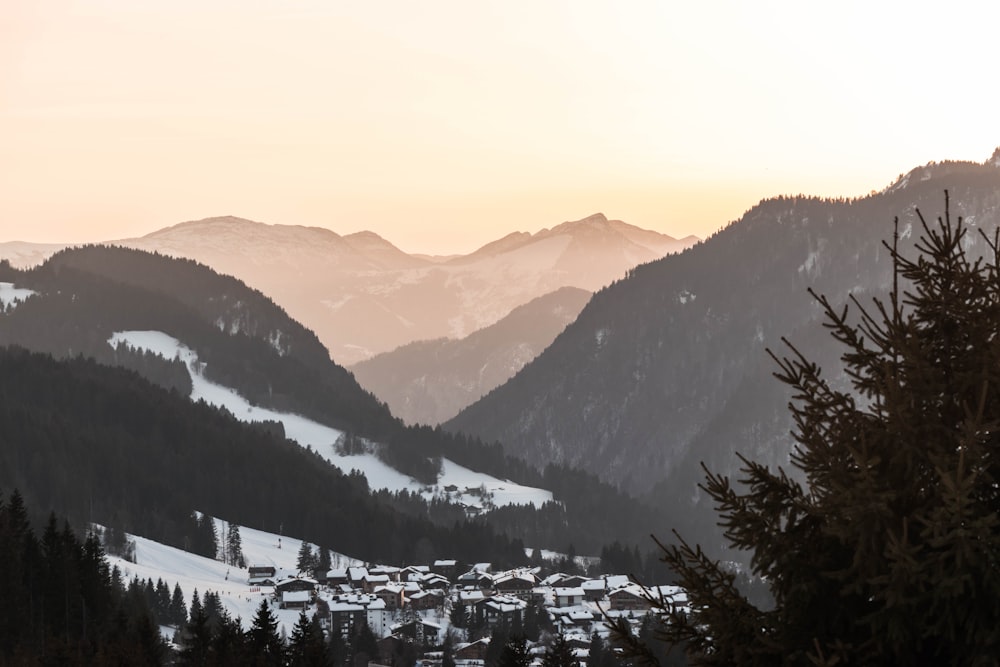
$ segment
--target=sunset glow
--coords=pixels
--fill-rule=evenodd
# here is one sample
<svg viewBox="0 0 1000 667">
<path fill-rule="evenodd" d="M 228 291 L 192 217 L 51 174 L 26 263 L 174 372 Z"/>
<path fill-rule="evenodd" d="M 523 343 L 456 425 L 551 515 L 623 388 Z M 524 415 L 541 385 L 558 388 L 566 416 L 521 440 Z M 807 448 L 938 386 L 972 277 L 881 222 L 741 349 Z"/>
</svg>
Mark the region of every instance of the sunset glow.
<svg viewBox="0 0 1000 667">
<path fill-rule="evenodd" d="M 138 236 L 184 220 L 231 214 L 270 223 L 324 226 L 343 234 L 369 228 L 410 252 L 465 252 L 513 230 L 533 231 L 596 212 L 673 235 L 709 235 L 764 197 L 797 192 L 827 196 L 857 196 L 888 185 L 899 173 L 934 159 L 985 160 L 1000 142 L 994 72 L 999 11 L 983 3 L 846 2 L 826 5 L 792 2 L 475 2 L 195 0 L 7 0 L 0 9 L 0 241 L 79 242 Z"/>
</svg>

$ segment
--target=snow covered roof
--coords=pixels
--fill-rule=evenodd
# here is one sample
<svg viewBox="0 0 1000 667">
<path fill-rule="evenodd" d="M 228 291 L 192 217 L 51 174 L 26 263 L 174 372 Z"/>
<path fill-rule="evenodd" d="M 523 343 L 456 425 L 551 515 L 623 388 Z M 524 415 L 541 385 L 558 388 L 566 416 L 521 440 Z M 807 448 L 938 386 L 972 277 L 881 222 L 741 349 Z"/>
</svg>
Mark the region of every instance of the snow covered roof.
<svg viewBox="0 0 1000 667">
<path fill-rule="evenodd" d="M 605 579 L 591 579 L 581 583 L 582 590 L 587 591 L 594 591 L 605 590 L 607 586 Z"/>
<path fill-rule="evenodd" d="M 307 602 L 310 600 L 311 594 L 309 591 L 289 591 L 282 593 L 282 603 L 294 603 Z"/>
<path fill-rule="evenodd" d="M 457 561 L 453 559 L 444 559 L 440 560 L 435 560 L 433 564 L 434 567 L 454 567 L 457 565 Z"/>
<path fill-rule="evenodd" d="M 620 588 L 632 584 L 631 579 L 626 575 L 610 575 L 605 578 L 608 589 Z"/>
<path fill-rule="evenodd" d="M 580 587 L 567 588 L 557 587 L 553 590 L 557 597 L 582 597 L 584 594 L 584 589 Z"/>
</svg>

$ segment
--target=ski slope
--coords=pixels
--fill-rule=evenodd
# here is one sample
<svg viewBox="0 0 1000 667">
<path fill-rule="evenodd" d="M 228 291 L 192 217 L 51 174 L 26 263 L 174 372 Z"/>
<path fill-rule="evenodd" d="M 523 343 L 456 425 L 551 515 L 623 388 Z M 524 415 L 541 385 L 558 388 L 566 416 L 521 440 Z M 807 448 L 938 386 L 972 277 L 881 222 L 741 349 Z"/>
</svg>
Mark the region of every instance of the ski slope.
<svg viewBox="0 0 1000 667">
<path fill-rule="evenodd" d="M 169 359 L 178 359 L 186 363 L 192 382 L 191 400 L 202 400 L 212 405 L 225 408 L 241 421 L 276 421 L 282 423 L 287 437 L 304 447 L 310 447 L 326 460 L 346 473 L 356 469 L 364 474 L 371 490 L 386 489 L 393 492 L 405 490 L 419 494 L 429 500 L 435 496 L 447 496 L 452 502 L 478 508 L 519 504 L 529 504 L 538 507 L 554 499 L 550 491 L 521 485 L 471 470 L 446 459 L 442 459 L 442 472 L 435 485 L 426 485 L 388 466 L 372 454 L 343 455 L 336 452 L 336 443 L 344 433 L 297 414 L 281 412 L 253 405 L 234 390 L 208 380 L 204 375 L 205 364 L 199 361 L 197 353 L 166 333 L 155 331 L 122 331 L 112 335 L 108 343 L 114 347 L 122 342 L 135 349 L 148 351 Z M 452 486 L 459 490 L 448 493 L 445 489 Z"/>
<path fill-rule="evenodd" d="M 117 566 L 126 582 L 133 578 L 158 580 L 162 579 L 172 591 L 175 584 L 179 584 L 189 607 L 195 589 L 202 600 L 206 591 L 213 591 L 219 595 L 221 603 L 233 617 L 241 617 L 244 629 L 249 628 L 262 599 L 271 598 L 272 587 L 251 587 L 247 582 L 248 570 L 235 567 L 231 567 L 220 561 L 211 559 L 158 543 L 142 537 L 128 535 L 135 544 L 135 563 L 113 556 L 108 556 L 109 567 Z M 247 565 L 274 566 L 276 570 L 276 581 L 297 575 L 296 561 L 303 540 L 242 527 L 240 531 L 242 548 Z M 275 606 L 271 609 L 289 635 L 300 614 L 297 610 L 282 610 Z M 331 559 L 333 569 L 362 565 L 361 561 L 334 552 Z M 224 523 L 215 518 L 217 535 L 223 535 Z"/>
</svg>

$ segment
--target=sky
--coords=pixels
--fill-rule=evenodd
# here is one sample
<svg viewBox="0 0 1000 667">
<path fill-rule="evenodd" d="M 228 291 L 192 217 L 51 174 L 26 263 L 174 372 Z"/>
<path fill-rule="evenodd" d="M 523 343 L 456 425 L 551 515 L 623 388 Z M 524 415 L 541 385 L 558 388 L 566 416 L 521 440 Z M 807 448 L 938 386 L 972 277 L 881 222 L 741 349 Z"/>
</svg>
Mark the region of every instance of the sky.
<svg viewBox="0 0 1000 667">
<path fill-rule="evenodd" d="M 885 187 L 905 171 L 933 160 L 986 160 L 1000 143 L 995 68 L 1000 7 L 979 0 L 883 2 L 560 0 L 0 0 L 0 241 L 75 242 L 130 238 L 187 220 L 230 214 L 268 223 L 322 226 L 341 234 L 371 229 L 408 252 L 465 253 L 512 231 L 534 231 L 596 213 L 675 236 L 708 236 L 763 199 L 781 194 L 857 196 Z"/>
</svg>

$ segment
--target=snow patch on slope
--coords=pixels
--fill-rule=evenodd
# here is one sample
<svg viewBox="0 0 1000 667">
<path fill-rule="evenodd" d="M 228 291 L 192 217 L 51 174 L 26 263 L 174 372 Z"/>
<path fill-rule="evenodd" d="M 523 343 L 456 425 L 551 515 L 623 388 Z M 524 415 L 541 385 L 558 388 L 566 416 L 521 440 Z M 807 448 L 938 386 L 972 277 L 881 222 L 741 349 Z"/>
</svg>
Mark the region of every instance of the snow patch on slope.
<svg viewBox="0 0 1000 667">
<path fill-rule="evenodd" d="M 5 308 L 9 307 L 12 308 L 21 303 L 37 292 L 24 288 L 16 288 L 13 283 L 5 282 L 0 282 L 0 306 Z"/>
<path fill-rule="evenodd" d="M 442 473 L 435 485 L 425 485 L 385 464 L 373 454 L 342 455 L 337 452 L 336 443 L 345 433 L 296 414 L 281 412 L 253 405 L 234 390 L 208 380 L 204 375 L 205 364 L 199 361 L 197 353 L 167 334 L 157 331 L 126 331 L 114 333 L 108 342 L 114 347 L 123 342 L 136 349 L 149 351 L 168 359 L 178 359 L 186 364 L 192 381 L 191 399 L 224 408 L 241 421 L 249 422 L 274 421 L 282 423 L 287 437 L 304 447 L 310 447 L 342 471 L 360 470 L 365 476 L 371 489 L 405 490 L 420 494 L 427 499 L 446 496 L 455 502 L 483 509 L 491 505 L 531 504 L 538 507 L 554 499 L 550 491 L 524 486 L 470 470 L 446 459 L 442 459 Z"/>
</svg>

